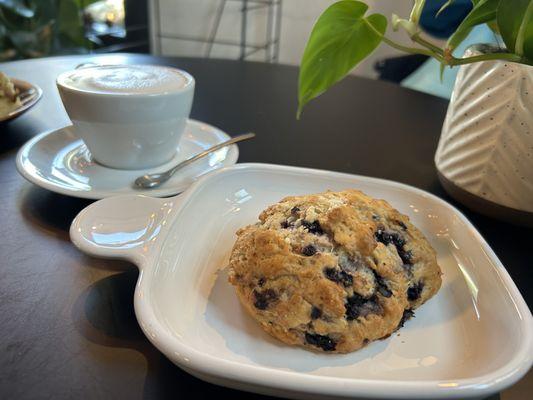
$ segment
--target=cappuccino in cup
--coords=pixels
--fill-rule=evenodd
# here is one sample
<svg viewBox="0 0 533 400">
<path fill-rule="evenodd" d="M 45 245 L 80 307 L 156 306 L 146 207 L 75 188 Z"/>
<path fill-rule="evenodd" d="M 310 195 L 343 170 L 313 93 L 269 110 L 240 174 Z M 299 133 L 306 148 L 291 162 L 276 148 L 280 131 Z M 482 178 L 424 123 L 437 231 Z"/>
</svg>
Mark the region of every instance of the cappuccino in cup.
<svg viewBox="0 0 533 400">
<path fill-rule="evenodd" d="M 57 79 L 57 84 L 62 101 L 74 127 L 75 132 L 85 143 L 95 161 L 110 167 L 122 169 L 142 169 L 156 166 L 169 161 L 175 155 L 191 109 L 195 85 L 194 78 L 185 71 L 169 67 L 148 65 L 95 65 L 63 73 Z"/>
<path fill-rule="evenodd" d="M 89 68 L 81 68 L 63 76 L 57 81 L 62 85 L 74 89 L 89 92 L 113 94 L 159 94 L 165 92 L 182 90 L 188 83 L 189 77 L 179 70 L 160 66 L 142 65 L 115 65 L 111 66 L 97 66 Z"/>
</svg>

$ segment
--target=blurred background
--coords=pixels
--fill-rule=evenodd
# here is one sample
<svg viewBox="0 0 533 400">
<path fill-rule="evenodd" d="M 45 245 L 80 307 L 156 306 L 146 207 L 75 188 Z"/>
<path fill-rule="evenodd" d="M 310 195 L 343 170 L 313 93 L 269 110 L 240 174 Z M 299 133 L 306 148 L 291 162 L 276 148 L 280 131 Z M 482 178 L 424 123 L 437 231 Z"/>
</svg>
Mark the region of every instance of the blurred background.
<svg viewBox="0 0 533 400">
<path fill-rule="evenodd" d="M 136 52 L 172 56 L 210 57 L 240 59 L 298 65 L 311 29 L 317 18 L 335 0 L 0 0 L 0 61 L 63 54 L 118 52 Z M 354 70 L 354 74 L 374 78 L 384 79 L 443 97 L 449 97 L 456 71 L 448 69 L 443 80 L 439 81 L 438 64 L 421 56 L 406 56 L 383 44 L 377 51 Z M 447 0 L 427 0 L 421 25 L 434 41 L 444 43 L 448 34 L 458 25 L 471 8 L 471 0 L 457 0 L 437 19 L 434 14 Z M 413 0 L 368 0 L 371 10 L 389 16 L 394 13 L 407 18 Z M 489 29 L 473 32 L 472 37 L 459 51 L 464 51 L 464 47 L 475 42 L 497 40 Z M 390 27 L 388 36 L 407 41 L 403 33 L 391 32 Z"/>
</svg>

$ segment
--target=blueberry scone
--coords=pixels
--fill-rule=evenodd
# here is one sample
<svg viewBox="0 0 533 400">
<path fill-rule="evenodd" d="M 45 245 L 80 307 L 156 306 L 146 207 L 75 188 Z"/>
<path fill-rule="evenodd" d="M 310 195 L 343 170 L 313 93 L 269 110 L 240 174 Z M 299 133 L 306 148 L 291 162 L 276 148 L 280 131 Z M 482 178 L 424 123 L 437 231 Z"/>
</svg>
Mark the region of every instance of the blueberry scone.
<svg viewBox="0 0 533 400">
<path fill-rule="evenodd" d="M 435 252 L 420 232 L 401 214 L 384 201 L 374 199 L 355 189 L 339 192 L 328 192 L 312 195 L 288 197 L 261 212 L 258 223 L 240 229 L 229 262 L 229 277 L 243 306 L 261 325 L 271 335 L 288 344 L 301 346 L 318 351 L 344 353 L 359 349 L 371 341 L 387 337 L 401 326 L 413 314 L 413 310 L 434 295 L 440 287 L 441 275 Z"/>
</svg>

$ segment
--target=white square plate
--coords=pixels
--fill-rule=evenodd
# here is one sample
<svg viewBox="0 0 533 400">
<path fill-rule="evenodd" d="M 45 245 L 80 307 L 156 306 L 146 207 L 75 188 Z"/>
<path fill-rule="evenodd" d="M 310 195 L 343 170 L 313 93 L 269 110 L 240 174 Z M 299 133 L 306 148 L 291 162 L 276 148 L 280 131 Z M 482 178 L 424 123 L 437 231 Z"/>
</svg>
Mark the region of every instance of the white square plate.
<svg viewBox="0 0 533 400">
<path fill-rule="evenodd" d="M 533 361 L 533 319 L 527 306 L 505 269 L 485 241 L 467 219 L 455 208 L 433 195 L 403 184 L 372 178 L 317 170 L 258 164 L 240 164 L 206 175 L 180 196 L 164 199 L 135 196 L 122 196 L 103 200 L 89 206 L 76 217 L 71 228 L 71 238 L 80 249 L 94 255 L 129 259 L 138 265 L 141 271 L 135 294 L 135 309 L 140 325 L 151 342 L 176 364 L 197 377 L 216 384 L 273 395 L 302 398 L 462 398 L 487 396 L 512 384 L 527 372 Z M 406 215 L 421 229 L 438 253 L 438 261 L 443 270 L 443 285 L 437 295 L 417 310 L 415 318 L 396 334 L 349 355 L 318 354 L 284 345 L 263 332 L 241 307 L 224 271 L 238 228 L 254 222 L 262 209 L 286 196 L 357 187 L 371 196 L 385 199 Z"/>
</svg>

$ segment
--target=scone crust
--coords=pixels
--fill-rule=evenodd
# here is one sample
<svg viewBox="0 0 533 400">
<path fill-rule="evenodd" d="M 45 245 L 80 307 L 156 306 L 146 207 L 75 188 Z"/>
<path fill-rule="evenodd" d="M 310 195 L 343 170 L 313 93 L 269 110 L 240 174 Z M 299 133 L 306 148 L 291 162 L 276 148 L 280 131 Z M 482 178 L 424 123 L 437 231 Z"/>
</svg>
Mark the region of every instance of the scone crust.
<svg viewBox="0 0 533 400">
<path fill-rule="evenodd" d="M 287 344 L 303 346 L 311 350 L 341 353 L 357 350 L 371 341 L 387 337 L 401 325 L 406 311 L 416 308 L 436 293 L 441 284 L 440 271 L 434 251 L 420 232 L 401 214 L 383 200 L 376 200 L 357 190 L 348 190 L 340 192 L 327 192 L 313 195 L 288 197 L 269 207 L 260 214 L 258 223 L 239 230 L 229 263 L 229 280 L 235 286 L 238 297 L 249 314 L 260 323 L 264 330 Z"/>
</svg>

